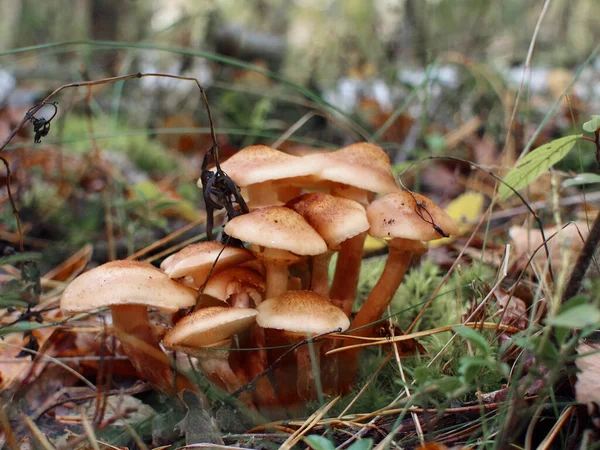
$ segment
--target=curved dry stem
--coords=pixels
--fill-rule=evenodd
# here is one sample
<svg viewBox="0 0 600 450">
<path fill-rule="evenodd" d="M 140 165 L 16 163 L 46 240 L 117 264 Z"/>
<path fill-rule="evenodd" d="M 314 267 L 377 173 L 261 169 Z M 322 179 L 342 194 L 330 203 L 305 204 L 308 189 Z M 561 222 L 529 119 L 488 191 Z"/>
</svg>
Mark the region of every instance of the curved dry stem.
<svg viewBox="0 0 600 450">
<path fill-rule="evenodd" d="M 159 390 L 172 397 L 184 389 L 188 389 L 197 392 L 198 390 L 184 375 L 177 372 L 172 366 L 171 360 L 162 350 L 149 322 L 147 312 L 147 307 L 139 305 L 120 305 L 111 307 L 113 324 L 123 347 L 125 353 L 138 373 Z"/>
<path fill-rule="evenodd" d="M 343 242 L 339 251 L 337 263 L 334 277 L 330 292 L 330 297 L 335 305 L 339 307 L 350 317 L 356 294 L 356 291 L 359 279 L 364 243 L 368 233 L 364 232 Z"/>
</svg>

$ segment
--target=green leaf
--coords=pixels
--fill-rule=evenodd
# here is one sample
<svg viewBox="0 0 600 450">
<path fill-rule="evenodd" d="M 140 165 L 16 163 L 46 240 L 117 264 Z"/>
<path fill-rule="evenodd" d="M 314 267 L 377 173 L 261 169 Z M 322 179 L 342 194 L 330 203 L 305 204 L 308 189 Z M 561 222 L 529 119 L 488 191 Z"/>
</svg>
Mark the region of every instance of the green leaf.
<svg viewBox="0 0 600 450">
<path fill-rule="evenodd" d="M 550 142 L 535 149 L 528 154 L 508 173 L 499 187 L 498 192 L 500 200 L 507 200 L 514 192 L 507 186 L 510 186 L 517 191 L 530 185 L 550 167 L 557 163 L 567 155 L 581 135 L 571 135 Z"/>
<path fill-rule="evenodd" d="M 352 444 L 348 449 L 349 450 L 370 450 L 373 446 L 373 439 L 371 438 L 364 438 L 366 439 L 361 439 Z"/>
<path fill-rule="evenodd" d="M 600 183 L 600 175 L 591 173 L 585 173 L 574 176 L 576 177 L 565 180 L 562 184 L 563 187 L 576 186 L 580 185 L 584 185 L 596 183 Z"/>
<path fill-rule="evenodd" d="M 600 130 L 600 115 L 591 115 L 592 119 L 588 122 L 584 123 L 582 127 L 584 131 L 591 133 L 595 133 L 599 128 Z"/>
<path fill-rule="evenodd" d="M 488 343 L 484 337 L 480 333 L 475 330 L 471 328 L 465 327 L 454 327 L 454 332 L 461 337 L 467 340 L 476 347 L 480 349 L 485 355 L 489 355 L 490 349 Z"/>
<path fill-rule="evenodd" d="M 593 326 L 600 325 L 600 311 L 597 306 L 590 304 L 580 304 L 560 313 L 553 317 L 548 318 L 546 322 L 550 325 L 558 327 L 564 327 L 574 329 L 578 329 Z"/>
<path fill-rule="evenodd" d="M 305 443 L 311 447 L 315 450 L 335 450 L 335 445 L 331 441 L 326 438 L 322 436 L 313 434 L 308 436 L 304 438 Z"/>
</svg>

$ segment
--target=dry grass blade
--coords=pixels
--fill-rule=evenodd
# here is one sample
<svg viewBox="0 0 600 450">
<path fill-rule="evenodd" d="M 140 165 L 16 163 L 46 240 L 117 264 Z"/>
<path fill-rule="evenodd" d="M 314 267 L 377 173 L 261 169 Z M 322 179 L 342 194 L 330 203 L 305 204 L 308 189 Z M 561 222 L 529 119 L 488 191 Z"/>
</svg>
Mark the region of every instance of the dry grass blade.
<svg viewBox="0 0 600 450">
<path fill-rule="evenodd" d="M 548 450 L 561 429 L 564 425 L 571 415 L 575 408 L 574 406 L 570 406 L 564 410 L 558 420 L 554 425 L 548 434 L 537 448 L 537 450 Z"/>
<path fill-rule="evenodd" d="M 36 439 L 39 443 L 41 448 L 45 450 L 55 450 L 54 446 L 51 443 L 45 435 L 41 431 L 33 421 L 26 415 L 22 414 L 23 421 L 31 431 L 32 434 Z"/>
<path fill-rule="evenodd" d="M 520 330 L 512 326 L 488 322 L 481 323 L 477 322 L 466 322 L 468 323 L 438 327 L 434 329 L 417 332 L 405 335 L 387 338 L 379 339 L 373 342 L 346 346 L 331 350 L 325 354 L 329 355 L 356 348 L 364 348 L 373 346 L 377 346 L 414 339 L 417 338 L 450 331 L 457 327 L 463 326 L 471 328 L 484 329 L 497 329 L 501 331 L 506 331 L 512 333 L 516 333 Z"/>
<path fill-rule="evenodd" d="M 83 408 L 80 408 L 80 413 L 82 421 L 83 428 L 86 435 L 89 443 L 91 447 L 95 450 L 100 450 L 96 436 L 93 428 L 88 418 L 86 413 Z"/>
<path fill-rule="evenodd" d="M 328 404 L 324 405 L 307 418 L 300 428 L 293 433 L 282 445 L 280 448 L 282 450 L 291 450 L 313 426 L 319 422 L 322 418 L 337 402 L 341 398 L 338 396 L 331 400 Z"/>
</svg>

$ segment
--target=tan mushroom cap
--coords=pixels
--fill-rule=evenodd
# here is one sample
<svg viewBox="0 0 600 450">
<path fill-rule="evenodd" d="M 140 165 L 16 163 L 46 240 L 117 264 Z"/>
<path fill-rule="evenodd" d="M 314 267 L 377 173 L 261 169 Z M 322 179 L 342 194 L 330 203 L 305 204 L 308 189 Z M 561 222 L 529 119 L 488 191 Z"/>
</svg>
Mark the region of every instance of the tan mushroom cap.
<svg viewBox="0 0 600 450">
<path fill-rule="evenodd" d="M 170 278 L 180 278 L 188 276 L 193 277 L 196 287 L 203 285 L 212 269 L 213 274 L 225 269 L 250 260 L 254 258 L 251 252 L 245 249 L 231 246 L 226 246 L 218 241 L 206 241 L 187 246 L 178 252 L 168 257 L 162 262 L 161 267 Z"/>
<path fill-rule="evenodd" d="M 353 144 L 334 152 L 317 154 L 304 156 L 303 159 L 310 161 L 311 166 L 315 161 L 320 169 L 317 173 L 319 178 L 352 186 L 369 191 L 381 194 L 397 192 L 400 188 L 392 172 L 390 160 L 384 150 L 373 144 L 364 142 Z"/>
<path fill-rule="evenodd" d="M 310 175 L 314 173 L 317 168 L 317 161 L 307 161 L 303 158 L 287 154 L 283 152 L 264 145 L 255 145 L 244 148 L 231 157 L 221 165 L 222 170 L 234 180 L 238 186 L 243 187 L 266 181 Z M 199 179 L 199 186 L 201 182 Z"/>
<path fill-rule="evenodd" d="M 367 215 L 370 225 L 369 234 L 375 237 L 384 238 L 402 238 L 410 240 L 429 241 L 443 237 L 434 227 L 431 221 L 449 235 L 457 235 L 459 231 L 457 226 L 445 211 L 428 198 L 420 194 L 403 191 L 386 195 L 370 204 L 367 209 Z M 420 203 L 422 208 L 418 209 L 415 199 Z"/>
<path fill-rule="evenodd" d="M 230 296 L 244 292 L 249 293 L 250 297 L 254 299 L 253 294 L 259 296 L 265 289 L 265 284 L 264 277 L 257 272 L 251 269 L 243 267 L 232 267 L 211 276 L 204 289 L 203 294 L 209 295 L 222 301 L 226 301 Z"/>
<path fill-rule="evenodd" d="M 369 224 L 364 207 L 355 201 L 322 193 L 309 193 L 296 198 L 287 203 L 287 207 L 299 213 L 319 234 L 323 238 L 330 249 L 337 249 L 342 242 L 359 234 L 369 228 Z"/>
<path fill-rule="evenodd" d="M 253 324 L 258 313 L 255 309 L 247 308 L 233 308 L 214 306 L 201 309 L 194 312 L 180 320 L 165 336 L 163 342 L 166 348 L 173 348 L 173 346 L 207 346 L 229 338 L 232 336 L 245 330 Z"/>
<path fill-rule="evenodd" d="M 184 308 L 193 306 L 196 301 L 196 292 L 172 280 L 164 273 L 152 265 L 147 263 L 126 260 L 109 262 L 84 273 L 73 280 L 66 288 L 61 299 L 61 308 L 67 312 L 82 312 L 102 307 L 124 305 L 142 305 L 172 313 Z"/>
<path fill-rule="evenodd" d="M 258 312 L 257 323 L 259 327 L 277 329 L 300 334 L 317 334 L 340 329 L 344 332 L 350 325 L 349 319 L 342 310 L 335 306 L 325 297 L 310 291 L 290 291 L 282 295 L 263 301 L 257 308 Z"/>
<path fill-rule="evenodd" d="M 224 230 L 227 234 L 240 240 L 265 247 L 286 250 L 299 255 L 314 255 L 324 253 L 327 249 L 326 244 L 316 231 L 297 213 L 291 209 L 279 206 L 271 206 L 258 209 L 249 213 L 235 217 L 226 224 Z"/>
</svg>

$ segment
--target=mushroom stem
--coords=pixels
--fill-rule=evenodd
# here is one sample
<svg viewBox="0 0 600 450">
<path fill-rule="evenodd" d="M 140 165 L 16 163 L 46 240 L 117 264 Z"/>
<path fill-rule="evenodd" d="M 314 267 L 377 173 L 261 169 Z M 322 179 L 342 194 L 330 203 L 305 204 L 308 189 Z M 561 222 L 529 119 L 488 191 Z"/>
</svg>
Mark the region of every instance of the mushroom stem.
<svg viewBox="0 0 600 450">
<path fill-rule="evenodd" d="M 184 389 L 199 391 L 184 375 L 175 371 L 169 358 L 162 350 L 149 322 L 147 312 L 147 307 L 139 305 L 119 305 L 111 307 L 113 324 L 126 354 L 137 372 L 163 393 L 173 396 Z"/>
<path fill-rule="evenodd" d="M 347 316 L 350 317 L 356 294 L 357 285 L 358 285 L 364 243 L 367 233 L 363 232 L 343 242 L 340 249 L 336 266 L 335 274 L 329 296 L 334 304 L 342 309 Z"/>
<path fill-rule="evenodd" d="M 297 364 L 298 374 L 297 388 L 299 397 L 303 400 L 307 401 L 316 398 L 316 394 L 315 373 L 320 374 L 319 368 L 320 364 L 320 349 L 322 342 L 312 342 L 301 346 L 295 351 Z M 313 367 L 310 346 L 313 345 L 316 366 Z"/>
<path fill-rule="evenodd" d="M 218 356 L 214 356 L 209 353 L 219 353 L 221 350 L 212 351 L 207 349 L 203 357 L 198 357 L 198 362 L 201 369 L 210 380 L 229 393 L 232 393 L 238 390 L 242 386 L 226 359 L 222 359 Z"/>
<path fill-rule="evenodd" d="M 312 258 L 312 263 L 311 290 L 316 293 L 329 298 L 329 263 L 333 252 L 329 250 L 321 255 L 317 255 Z"/>
<path fill-rule="evenodd" d="M 266 286 L 265 297 L 266 299 L 276 297 L 286 292 L 287 291 L 288 273 L 287 265 L 273 262 L 267 262 L 266 267 Z"/>
<path fill-rule="evenodd" d="M 252 205 L 252 207 L 256 207 L 272 205 L 279 203 L 277 192 L 275 187 L 271 181 L 265 181 L 267 182 L 258 183 L 253 185 L 247 186 L 248 203 Z"/>
<path fill-rule="evenodd" d="M 250 308 L 252 303 L 250 295 L 246 292 L 241 292 L 231 295 L 229 301 L 231 307 L 238 308 Z"/>
<path fill-rule="evenodd" d="M 265 350 L 266 344 L 265 330 L 256 325 L 249 330 L 249 346 L 254 349 L 249 351 L 247 357 L 247 368 L 251 381 L 266 370 L 268 366 L 268 362 L 267 351 Z M 267 407 L 272 408 L 278 405 L 278 399 L 268 377 L 265 376 L 256 382 L 255 389 L 255 396 L 259 407 Z"/>
<path fill-rule="evenodd" d="M 352 322 L 349 329 L 357 329 L 349 334 L 356 336 L 370 336 L 376 326 L 375 322 L 380 319 L 402 281 L 411 260 L 412 252 L 401 248 L 400 244 L 404 239 L 393 239 L 389 244 L 389 253 L 384 270 L 372 291 Z M 339 356 L 338 365 L 341 392 L 347 392 L 354 381 L 358 367 L 358 357 L 359 349 L 342 352 Z M 344 345 L 354 344 L 354 340 L 348 339 L 343 341 Z"/>
</svg>

